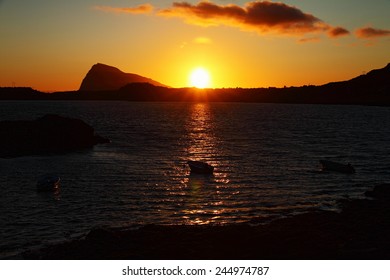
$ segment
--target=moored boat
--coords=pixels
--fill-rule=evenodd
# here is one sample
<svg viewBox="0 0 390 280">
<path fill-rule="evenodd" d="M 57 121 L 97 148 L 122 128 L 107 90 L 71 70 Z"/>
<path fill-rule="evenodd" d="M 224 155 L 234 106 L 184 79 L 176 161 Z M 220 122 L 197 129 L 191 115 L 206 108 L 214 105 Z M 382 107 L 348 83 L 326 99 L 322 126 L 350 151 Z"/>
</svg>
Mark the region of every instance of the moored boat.
<svg viewBox="0 0 390 280">
<path fill-rule="evenodd" d="M 37 184 L 37 191 L 43 192 L 46 191 L 53 191 L 59 189 L 60 185 L 60 177 L 56 175 L 50 174 L 46 174 L 38 179 Z"/>
<path fill-rule="evenodd" d="M 355 169 L 354 168 L 350 163 L 346 164 L 344 164 L 327 160 L 320 160 L 320 163 L 322 167 L 322 171 L 333 171 L 342 173 L 351 174 L 355 173 Z"/>
<path fill-rule="evenodd" d="M 214 169 L 214 167 L 209 164 L 205 162 L 199 161 L 189 161 L 187 162 L 191 170 L 191 172 L 201 174 L 212 174 Z"/>
</svg>

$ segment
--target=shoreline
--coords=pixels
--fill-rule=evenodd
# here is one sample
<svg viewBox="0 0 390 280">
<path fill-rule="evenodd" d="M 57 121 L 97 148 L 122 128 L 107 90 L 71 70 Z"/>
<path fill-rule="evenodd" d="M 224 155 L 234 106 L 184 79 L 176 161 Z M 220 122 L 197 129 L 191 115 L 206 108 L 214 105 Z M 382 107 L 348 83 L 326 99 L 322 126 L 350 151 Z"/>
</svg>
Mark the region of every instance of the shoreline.
<svg viewBox="0 0 390 280">
<path fill-rule="evenodd" d="M 218 259 L 222 260 L 235 259 L 247 260 L 251 259 L 296 260 L 314 259 L 321 260 L 336 260 L 341 259 L 364 260 L 390 259 L 390 241 L 388 237 L 390 233 L 390 184 L 381 184 L 366 192 L 367 199 L 341 201 L 343 210 L 339 213 L 328 211 L 315 211 L 273 221 L 268 224 L 252 226 L 248 224 L 209 226 L 180 225 L 176 226 L 149 225 L 133 230 L 116 230 L 108 228 L 100 228 L 91 230 L 87 235 L 81 238 L 53 245 L 34 251 L 26 251 L 20 255 L 25 259 L 68 260 L 95 260 L 148 259 L 163 260 Z"/>
</svg>

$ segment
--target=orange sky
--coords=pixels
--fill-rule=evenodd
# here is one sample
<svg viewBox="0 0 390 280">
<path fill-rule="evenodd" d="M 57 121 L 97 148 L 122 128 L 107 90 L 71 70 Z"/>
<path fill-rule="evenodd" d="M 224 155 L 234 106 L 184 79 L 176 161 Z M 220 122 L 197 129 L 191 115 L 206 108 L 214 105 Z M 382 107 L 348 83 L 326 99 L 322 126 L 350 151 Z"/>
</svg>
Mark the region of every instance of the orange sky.
<svg viewBox="0 0 390 280">
<path fill-rule="evenodd" d="M 15 1 L 0 1 L 0 86 L 29 86 L 42 91 L 75 90 L 79 88 L 82 79 L 93 64 L 99 62 L 117 67 L 123 71 L 148 77 L 174 87 L 190 86 L 189 76 L 192 70 L 201 66 L 211 74 L 210 87 L 240 87 L 297 86 L 349 79 L 371 69 L 384 67 L 390 60 L 390 1 L 384 0 L 363 1 L 335 0 L 324 1 L 302 0 L 276 2 L 266 1 L 229 1 L 225 0 L 176 2 L 167 0 L 151 1 L 98 0 L 70 1 L 23 0 Z"/>
</svg>

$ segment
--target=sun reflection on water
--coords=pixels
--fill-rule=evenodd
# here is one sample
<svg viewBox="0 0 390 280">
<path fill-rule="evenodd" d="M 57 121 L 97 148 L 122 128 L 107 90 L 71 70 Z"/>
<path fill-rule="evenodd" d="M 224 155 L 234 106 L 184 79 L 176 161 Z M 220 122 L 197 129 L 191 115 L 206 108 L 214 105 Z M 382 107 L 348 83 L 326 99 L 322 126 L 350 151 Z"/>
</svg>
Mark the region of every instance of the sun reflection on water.
<svg viewBox="0 0 390 280">
<path fill-rule="evenodd" d="M 186 127 L 189 140 L 188 151 L 188 155 L 191 159 L 196 160 L 212 160 L 213 155 L 217 154 L 216 143 L 216 139 L 213 133 L 213 121 L 211 115 L 209 104 L 205 103 L 197 103 L 192 105 L 189 122 L 188 122 Z"/>
<path fill-rule="evenodd" d="M 215 133 L 213 116 L 209 103 L 194 103 L 191 107 L 190 115 L 186 124 L 187 140 L 186 152 L 188 159 L 193 160 L 204 161 L 214 166 L 214 174 L 210 175 L 192 174 L 188 171 L 187 175 L 183 181 L 187 192 L 187 197 L 186 206 L 182 212 L 186 224 L 205 224 L 214 223 L 221 218 L 221 214 L 225 211 L 224 207 L 225 203 L 220 192 L 220 188 L 229 183 L 228 174 L 221 169 L 221 151 L 219 148 L 219 141 L 218 137 Z"/>
</svg>

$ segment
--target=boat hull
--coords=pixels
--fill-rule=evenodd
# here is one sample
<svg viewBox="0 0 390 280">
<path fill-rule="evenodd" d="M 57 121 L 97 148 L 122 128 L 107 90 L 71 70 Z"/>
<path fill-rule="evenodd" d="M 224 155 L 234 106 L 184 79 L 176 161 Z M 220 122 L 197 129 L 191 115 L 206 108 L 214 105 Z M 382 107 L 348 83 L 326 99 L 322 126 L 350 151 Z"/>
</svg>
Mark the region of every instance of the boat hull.
<svg viewBox="0 0 390 280">
<path fill-rule="evenodd" d="M 48 176 L 44 176 L 38 180 L 37 185 L 37 191 L 40 192 L 54 191 L 60 188 L 60 177 L 53 175 L 46 175 Z"/>
<path fill-rule="evenodd" d="M 191 173 L 204 174 L 212 174 L 214 169 L 214 167 L 207 163 L 199 161 L 189 161 L 187 162 L 190 168 L 191 172 Z"/>
<path fill-rule="evenodd" d="M 325 160 L 320 160 L 320 162 L 323 171 L 333 171 L 342 173 L 351 174 L 355 173 L 355 169 L 349 164 L 343 164 L 331 161 Z"/>
</svg>

